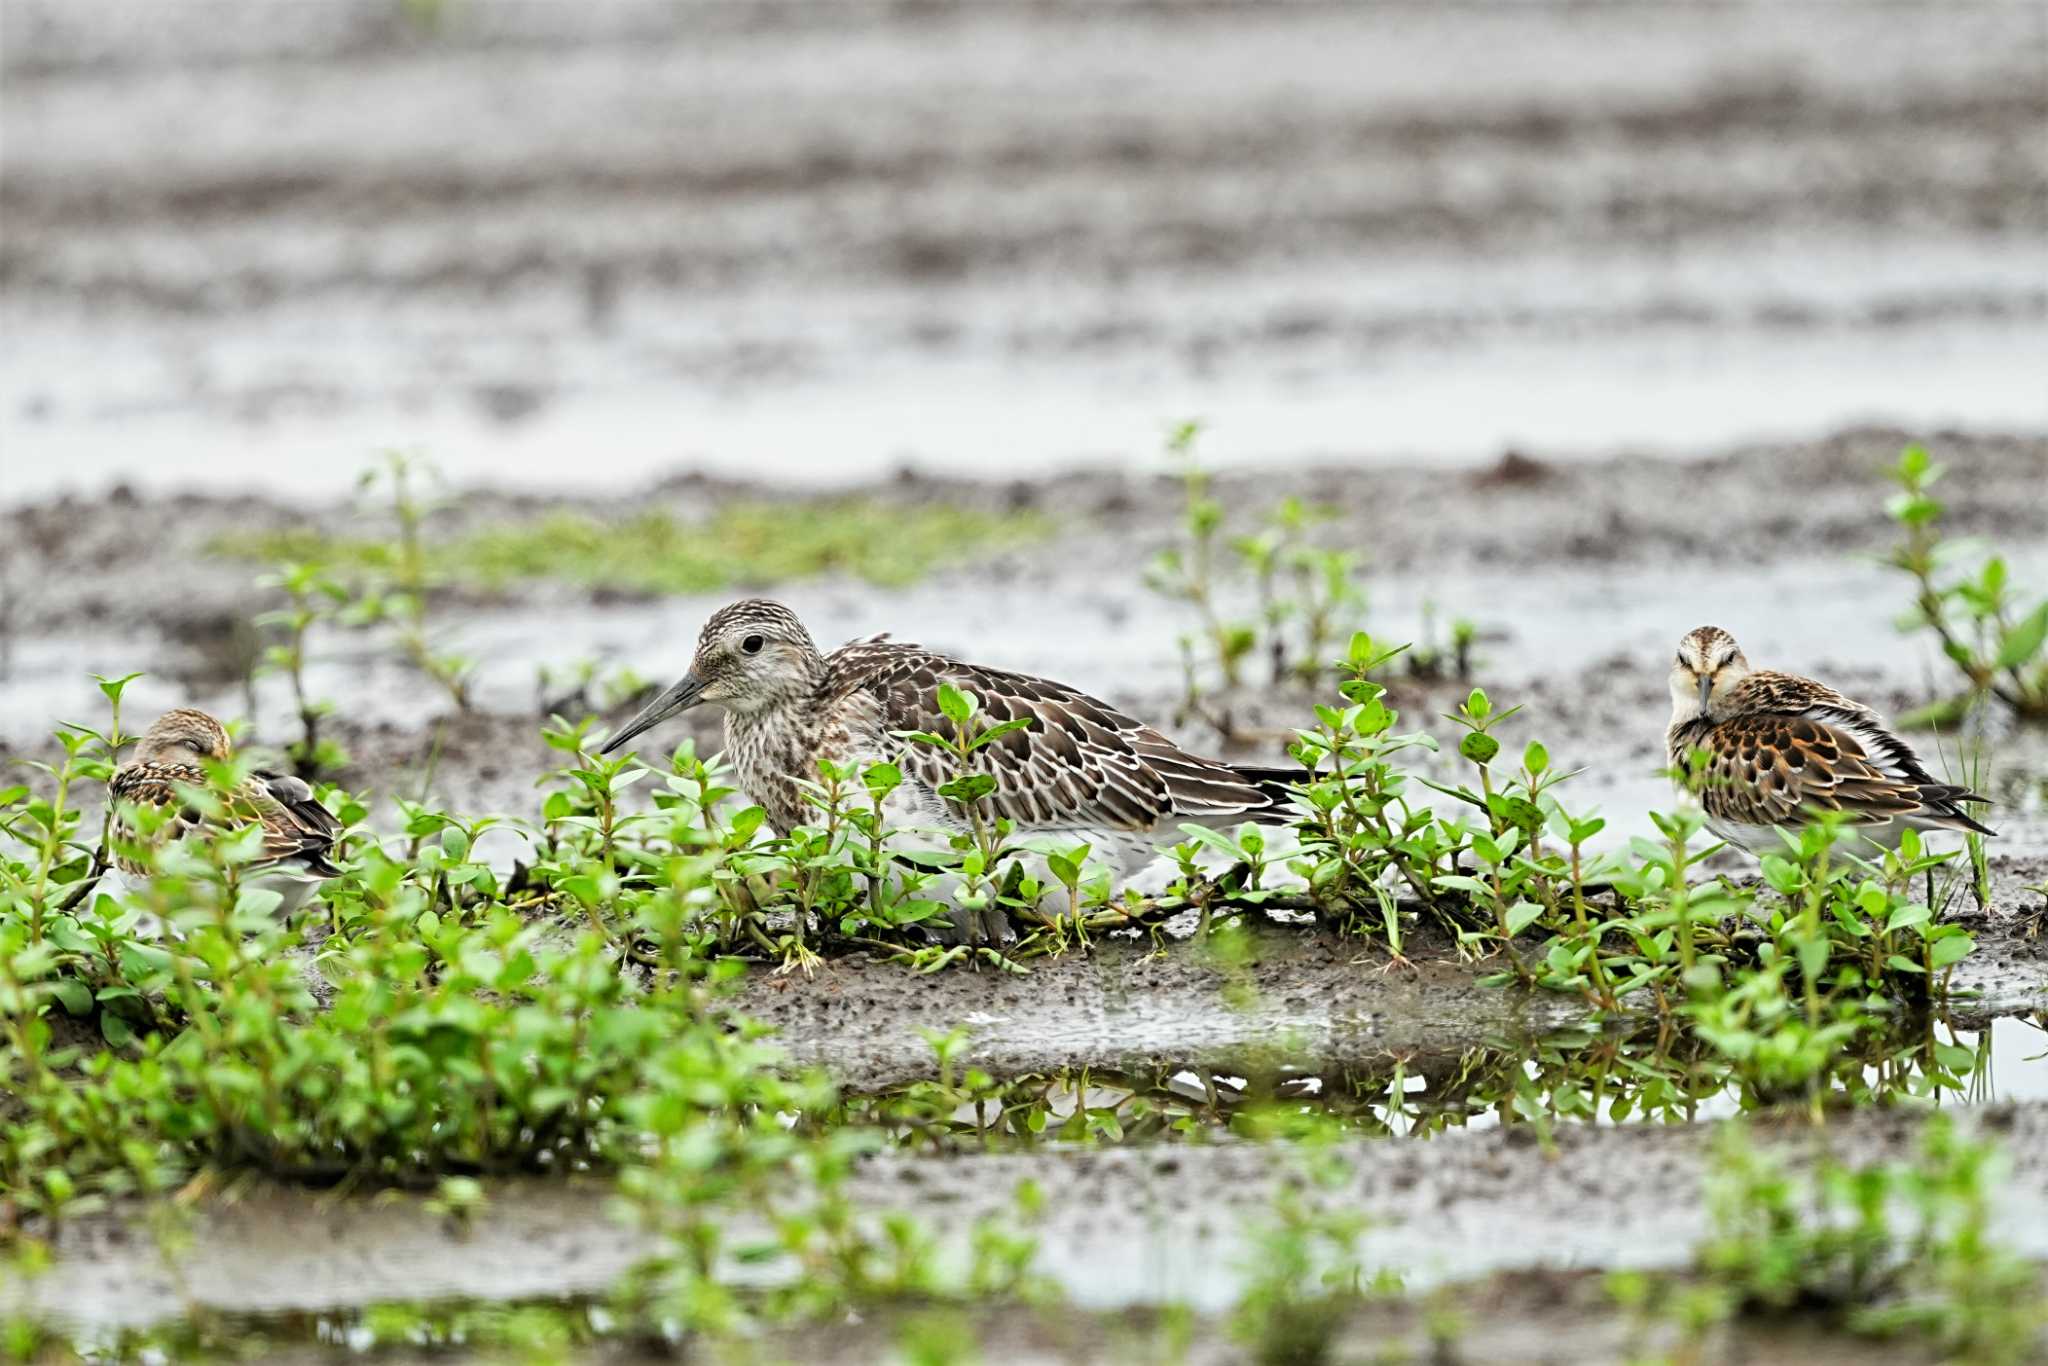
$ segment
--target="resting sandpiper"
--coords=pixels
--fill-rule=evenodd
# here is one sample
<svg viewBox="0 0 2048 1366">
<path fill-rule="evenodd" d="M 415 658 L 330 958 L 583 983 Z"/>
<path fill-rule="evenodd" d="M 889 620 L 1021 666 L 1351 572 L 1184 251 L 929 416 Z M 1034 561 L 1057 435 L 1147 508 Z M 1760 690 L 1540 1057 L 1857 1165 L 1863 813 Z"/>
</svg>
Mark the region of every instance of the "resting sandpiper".
<svg viewBox="0 0 2048 1366">
<path fill-rule="evenodd" d="M 1121 880 L 1149 863 L 1185 822 L 1220 827 L 1277 815 L 1286 808 L 1285 782 L 1300 778 L 1299 770 L 1240 767 L 1190 753 L 1152 728 L 1072 686 L 1028 675 L 969 664 L 885 635 L 857 639 L 823 655 L 794 613 L 772 600 L 743 600 L 714 613 L 702 630 L 691 669 L 604 745 L 607 754 L 677 712 L 708 701 L 724 706 L 727 749 L 743 788 L 781 834 L 807 821 L 804 787 L 817 781 L 819 758 L 842 764 L 895 763 L 905 776 L 884 814 L 894 828 L 956 832 L 967 827 L 962 811 L 937 793 L 955 774 L 953 756 L 903 738 L 907 732 L 952 733 L 937 700 L 942 682 L 974 695 L 990 724 L 1025 718 L 1032 723 L 974 751 L 973 768 L 998 780 L 987 809 L 1025 834 L 1058 832 L 1087 840 Z"/>
<path fill-rule="evenodd" d="M 1967 814 L 1965 805 L 1989 800 L 1961 786 L 1937 781 L 1908 746 L 1873 710 L 1814 680 L 1784 673 L 1752 670 L 1732 635 L 1719 628 L 1705 625 L 1682 638 L 1669 678 L 1674 710 L 1666 741 L 1674 770 L 1687 772 L 1695 750 L 1707 755 L 1697 791 L 1712 832 L 1756 854 L 1785 847 L 1777 832 L 1807 825 L 1815 812 L 1841 812 L 1857 834 L 1886 847 L 1895 847 L 1904 829 L 1938 829 L 1996 834 Z"/>
<path fill-rule="evenodd" d="M 126 876 L 146 876 L 152 868 L 139 836 L 119 817 L 123 805 L 177 809 L 178 813 L 155 838 L 159 840 L 187 834 L 205 820 L 197 809 L 183 803 L 178 789 L 208 787 L 207 763 L 226 762 L 231 752 L 226 731 L 214 717 L 194 709 L 176 709 L 162 715 L 142 736 L 134 758 L 117 770 L 108 789 L 117 814 L 112 862 Z M 225 795 L 225 817 L 236 829 L 259 823 L 264 830 L 262 854 L 251 869 L 285 897 L 278 911 L 289 914 L 316 882 L 341 873 L 327 858 L 342 827 L 304 781 L 292 776 L 258 770 Z"/>
</svg>

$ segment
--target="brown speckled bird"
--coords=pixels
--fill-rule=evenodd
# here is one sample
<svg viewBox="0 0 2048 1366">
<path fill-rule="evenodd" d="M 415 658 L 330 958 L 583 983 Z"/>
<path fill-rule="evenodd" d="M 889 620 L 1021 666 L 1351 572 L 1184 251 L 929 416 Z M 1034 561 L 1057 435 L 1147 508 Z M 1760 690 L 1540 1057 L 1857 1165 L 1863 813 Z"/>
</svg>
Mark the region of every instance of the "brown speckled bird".
<svg viewBox="0 0 2048 1366">
<path fill-rule="evenodd" d="M 141 837 L 120 817 L 124 806 L 178 808 L 176 816 L 153 836 L 157 841 L 183 836 L 203 823 L 202 812 L 183 802 L 178 789 L 207 787 L 206 763 L 227 761 L 231 751 L 226 731 L 215 718 L 196 709 L 176 709 L 161 716 L 142 736 L 133 758 L 116 772 L 108 789 L 116 814 L 113 862 L 125 875 L 142 876 L 151 871 L 146 855 L 138 856 Z M 317 799 L 308 785 L 294 776 L 256 770 L 224 798 L 226 820 L 236 829 L 254 823 L 263 827 L 263 854 L 252 870 L 277 876 L 289 912 L 312 883 L 341 873 L 328 859 L 342 825 Z"/>
<path fill-rule="evenodd" d="M 894 762 L 906 776 L 884 812 L 891 828 L 956 831 L 967 825 L 962 811 L 937 793 L 954 774 L 952 756 L 902 738 L 904 732 L 952 733 L 937 701 L 941 682 L 973 694 L 990 724 L 1025 717 L 1031 722 L 974 752 L 973 767 L 998 779 L 989 809 L 1025 834 L 1055 832 L 1088 841 L 1121 878 L 1150 862 L 1185 822 L 1222 827 L 1282 814 L 1286 804 L 1284 784 L 1301 776 L 1298 770 L 1239 767 L 1190 753 L 1154 729 L 1073 687 L 1033 676 L 970 664 L 885 636 L 858 639 L 824 655 L 792 611 L 769 600 L 742 600 L 719 611 L 704 625 L 690 671 L 608 741 L 607 754 L 670 716 L 706 701 L 724 706 L 727 747 L 741 785 L 780 833 L 813 819 L 802 785 L 817 782 L 819 757 L 843 763 Z"/>
<path fill-rule="evenodd" d="M 1965 805 L 1989 800 L 1961 786 L 1937 781 L 1908 746 L 1873 710 L 1812 679 L 1778 672 L 1752 670 L 1730 633 L 1707 625 L 1682 638 L 1669 678 L 1674 710 L 1666 741 L 1673 768 L 1684 773 L 1695 750 L 1708 756 L 1696 788 L 1710 828 L 1717 836 L 1757 853 L 1784 848 L 1777 830 L 1798 830 L 1818 811 L 1842 812 L 1861 837 L 1894 848 L 1905 828 L 1996 834 L 1967 814 Z"/>
</svg>

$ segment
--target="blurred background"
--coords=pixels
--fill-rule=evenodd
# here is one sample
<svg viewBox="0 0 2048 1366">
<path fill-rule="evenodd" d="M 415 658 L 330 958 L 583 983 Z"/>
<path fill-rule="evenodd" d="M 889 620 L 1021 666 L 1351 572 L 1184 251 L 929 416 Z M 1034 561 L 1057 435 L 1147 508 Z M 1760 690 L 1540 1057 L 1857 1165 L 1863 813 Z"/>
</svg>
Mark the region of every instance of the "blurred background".
<svg viewBox="0 0 2048 1366">
<path fill-rule="evenodd" d="M 9 500 L 116 485 L 336 492 L 379 447 L 426 449 L 456 483 L 625 488 L 680 469 L 846 484 L 912 467 L 993 476 L 1156 463 L 1165 421 L 1200 413 L 1218 463 L 1479 462 L 1514 447 L 1557 459 L 1622 452 L 1697 455 L 1735 442 L 1817 436 L 1856 422 L 2041 428 L 2048 408 L 2048 8 L 2038 4 L 1514 4 L 526 2 L 522 0 L 4 0 L 0 438 Z"/>
</svg>

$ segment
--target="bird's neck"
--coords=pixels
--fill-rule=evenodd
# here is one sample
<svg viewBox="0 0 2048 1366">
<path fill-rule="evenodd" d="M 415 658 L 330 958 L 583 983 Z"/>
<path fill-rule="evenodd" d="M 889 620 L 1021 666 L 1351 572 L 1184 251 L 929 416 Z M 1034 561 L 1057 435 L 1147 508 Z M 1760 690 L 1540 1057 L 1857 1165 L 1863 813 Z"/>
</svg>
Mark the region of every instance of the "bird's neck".
<svg viewBox="0 0 2048 1366">
<path fill-rule="evenodd" d="M 743 793 L 764 809 L 772 829 L 785 834 L 806 819 L 802 784 L 817 781 L 818 721 L 814 708 L 792 699 L 743 711 L 729 710 L 725 717 L 726 751 Z"/>
</svg>

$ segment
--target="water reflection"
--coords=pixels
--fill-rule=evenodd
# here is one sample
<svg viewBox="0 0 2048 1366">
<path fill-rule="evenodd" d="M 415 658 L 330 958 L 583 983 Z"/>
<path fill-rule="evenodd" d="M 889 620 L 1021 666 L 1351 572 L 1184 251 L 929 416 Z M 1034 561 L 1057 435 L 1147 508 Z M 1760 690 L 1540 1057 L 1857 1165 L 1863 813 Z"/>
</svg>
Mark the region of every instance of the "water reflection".
<svg viewBox="0 0 2048 1366">
<path fill-rule="evenodd" d="M 1252 1054 L 1182 1064 L 1066 1069 L 998 1080 L 973 1070 L 950 1082 L 927 1080 L 846 1098 L 829 1122 L 875 1124 L 906 1149 L 1007 1149 L 1049 1144 L 1254 1141 L 1334 1132 L 1408 1138 L 1504 1124 L 1685 1123 L 1809 1102 L 1807 1095 L 1762 1094 L 1711 1048 L 1691 1036 L 1576 1028 L 1525 1041 L 1498 1039 L 1461 1051 L 1312 1062 Z M 2048 1099 L 2048 1014 L 1962 1023 L 1941 1015 L 1916 1018 L 1840 1054 L 1819 1085 L 1821 1105 L 1830 1110 L 1889 1103 L 1941 1104 Z"/>
</svg>

